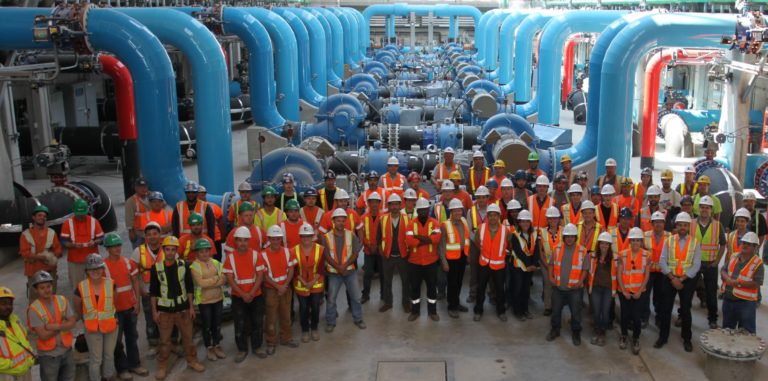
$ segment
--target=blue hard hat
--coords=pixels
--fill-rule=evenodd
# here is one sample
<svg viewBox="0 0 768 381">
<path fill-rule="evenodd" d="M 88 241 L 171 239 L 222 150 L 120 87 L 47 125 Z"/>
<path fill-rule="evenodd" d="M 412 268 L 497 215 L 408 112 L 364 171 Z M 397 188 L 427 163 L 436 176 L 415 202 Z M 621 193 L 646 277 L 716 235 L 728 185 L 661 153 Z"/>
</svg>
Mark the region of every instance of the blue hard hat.
<svg viewBox="0 0 768 381">
<path fill-rule="evenodd" d="M 318 193 L 316 189 L 312 187 L 311 187 L 304 192 L 304 197 L 310 196 L 314 196 L 317 197 L 318 195 Z"/>
<path fill-rule="evenodd" d="M 631 209 L 627 207 L 622 207 L 619 213 L 619 217 L 622 218 L 633 218 L 633 213 Z"/>
<path fill-rule="evenodd" d="M 590 189 L 590 193 L 594 195 L 595 194 L 600 194 L 601 192 L 600 187 L 597 185 L 593 185 Z"/>
<path fill-rule="evenodd" d="M 164 201 L 164 196 L 161 192 L 157 191 L 152 191 L 148 196 L 148 200 L 150 201 L 157 200 Z"/>
<path fill-rule="evenodd" d="M 486 186 L 488 188 L 497 188 L 499 187 L 498 183 L 495 179 L 491 179 L 487 181 Z"/>
<path fill-rule="evenodd" d="M 521 179 L 525 180 L 527 179 L 527 175 L 525 170 L 520 169 L 516 171 L 514 175 L 514 180 L 521 180 Z"/>
</svg>

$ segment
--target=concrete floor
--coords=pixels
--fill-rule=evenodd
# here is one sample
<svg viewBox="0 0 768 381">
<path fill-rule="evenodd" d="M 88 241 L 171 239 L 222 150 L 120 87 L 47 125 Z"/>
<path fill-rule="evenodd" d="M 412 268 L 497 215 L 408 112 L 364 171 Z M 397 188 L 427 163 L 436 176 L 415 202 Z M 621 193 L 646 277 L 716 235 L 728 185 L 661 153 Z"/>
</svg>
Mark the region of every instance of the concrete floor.
<svg viewBox="0 0 768 381">
<path fill-rule="evenodd" d="M 234 333 L 232 323 L 226 323 L 223 328 L 224 337 L 223 348 L 231 357 L 212 363 L 204 362 L 208 368 L 206 373 L 198 374 L 186 369 L 184 360 L 178 361 L 168 380 L 205 380 L 213 377 L 235 379 L 258 377 L 267 380 L 290 379 L 323 380 L 427 380 L 438 379 L 461 380 L 561 379 L 582 380 L 704 380 L 705 355 L 697 348 L 698 337 L 706 328 L 706 312 L 694 304 L 694 353 L 684 353 L 678 329 L 673 328 L 669 344 L 661 350 L 652 349 L 658 331 L 653 325 L 644 331 L 641 339 L 642 349 L 639 357 L 618 349 L 618 330 L 610 331 L 608 344 L 602 348 L 588 344 L 592 329 L 585 328 L 581 347 L 573 347 L 568 332 L 568 325 L 564 325 L 562 337 L 550 344 L 544 338 L 549 328 L 549 318 L 541 316 L 540 277 L 535 277 L 532 309 L 534 320 L 521 323 L 511 318 L 504 324 L 496 318 L 491 305 L 487 303 L 485 318 L 477 324 L 467 312 L 457 320 L 448 318 L 444 301 L 439 303 L 440 322 L 430 322 L 424 313 L 419 321 L 408 323 L 399 303 L 399 281 L 395 280 L 395 309 L 379 314 L 378 279 L 373 282 L 372 301 L 363 307 L 367 329 L 361 331 L 353 325 L 344 297 L 339 298 L 340 316 L 337 328 L 332 334 L 326 334 L 321 312 L 321 341 L 302 344 L 296 350 L 279 346 L 276 355 L 264 360 L 249 358 L 241 364 L 234 364 L 232 358 L 236 351 L 233 340 Z M 74 158 L 72 179 L 88 179 L 101 186 L 112 196 L 122 222 L 122 185 L 118 168 L 104 159 Z M 245 178 L 249 172 L 244 130 L 237 130 L 233 132 L 236 183 Z M 22 262 L 18 260 L 0 268 L 0 283 L 18 292 L 24 289 Z M 682 170 L 691 160 L 667 158 L 660 153 L 656 172 L 669 166 L 676 172 L 676 183 L 682 178 Z M 758 332 L 764 335 L 768 332 L 768 308 L 762 306 L 758 311 Z M 764 358 L 756 364 L 755 380 L 768 380 L 768 360 Z M 47 181 L 31 180 L 25 184 L 35 194 L 47 186 Z M 60 266 L 62 293 L 71 295 L 66 279 L 66 266 Z M 189 178 L 196 178 L 196 167 L 192 162 L 185 164 L 185 172 Z M 15 304 L 17 313 L 21 313 L 26 305 L 26 299 L 20 295 Z M 156 364 L 153 358 L 143 357 L 143 364 L 154 372 Z M 574 140 L 578 141 L 583 134 L 583 126 L 574 126 Z M 563 126 L 570 125 L 571 112 L 563 112 Z M 142 333 L 140 343 L 141 352 L 147 354 L 147 344 Z M 638 161 L 634 158 L 631 173 L 638 178 Z M 201 340 L 198 335 L 199 358 L 204 356 Z M 294 337 L 298 339 L 300 329 L 297 323 L 293 328 Z M 461 301 L 467 296 L 467 274 Z M 590 316 L 585 313 L 585 326 L 589 328 Z M 143 318 L 140 318 L 140 331 L 143 332 Z M 768 287 L 763 287 L 763 295 L 768 295 Z"/>
</svg>

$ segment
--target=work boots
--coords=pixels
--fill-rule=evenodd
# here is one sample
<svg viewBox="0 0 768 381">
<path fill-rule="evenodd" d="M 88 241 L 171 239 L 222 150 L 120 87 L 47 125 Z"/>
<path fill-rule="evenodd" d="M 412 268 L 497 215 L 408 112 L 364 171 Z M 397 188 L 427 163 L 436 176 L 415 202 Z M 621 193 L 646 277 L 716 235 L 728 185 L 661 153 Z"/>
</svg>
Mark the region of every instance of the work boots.
<svg viewBox="0 0 768 381">
<path fill-rule="evenodd" d="M 204 372 L 206 368 L 205 367 L 203 364 L 197 361 L 192 361 L 194 362 L 188 362 L 188 364 L 187 364 L 189 368 L 199 373 L 200 373 Z"/>
<path fill-rule="evenodd" d="M 155 376 L 156 380 L 164 380 L 167 376 L 167 365 L 163 364 L 159 365 Z"/>
<path fill-rule="evenodd" d="M 621 350 L 625 350 L 627 348 L 628 344 L 628 338 L 626 335 L 622 335 L 619 340 L 619 347 Z"/>
<path fill-rule="evenodd" d="M 638 355 L 640 351 L 640 343 L 638 338 L 634 338 L 633 336 L 632 341 L 632 345 L 631 350 L 634 355 Z"/>
</svg>

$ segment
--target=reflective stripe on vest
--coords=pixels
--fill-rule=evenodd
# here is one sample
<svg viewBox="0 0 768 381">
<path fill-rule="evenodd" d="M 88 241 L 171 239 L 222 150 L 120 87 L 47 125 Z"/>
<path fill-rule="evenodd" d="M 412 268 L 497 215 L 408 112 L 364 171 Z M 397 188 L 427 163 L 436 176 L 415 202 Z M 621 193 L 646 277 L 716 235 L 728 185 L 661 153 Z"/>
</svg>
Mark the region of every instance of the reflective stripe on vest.
<svg viewBox="0 0 768 381">
<path fill-rule="evenodd" d="M 596 251 L 591 253 L 590 260 L 590 270 L 588 276 L 588 290 L 591 294 L 594 284 L 594 280 L 598 264 L 598 258 L 600 254 Z M 616 267 L 616 262 L 615 257 L 611 259 L 611 284 L 612 296 L 614 296 L 618 287 L 617 282 Z"/>
<path fill-rule="evenodd" d="M 242 279 L 238 276 L 237 269 L 234 256 L 237 255 L 246 255 L 238 252 L 234 252 L 227 256 L 227 258 L 230 262 L 230 266 L 232 270 L 234 279 L 236 284 L 240 285 L 245 284 L 252 284 L 256 282 L 256 279 L 252 278 L 246 279 Z M 258 257 L 258 253 L 251 249 L 252 266 L 256 269 Z"/>
<path fill-rule="evenodd" d="M 287 280 L 287 273 L 288 265 L 290 262 L 290 253 L 287 248 L 283 247 L 284 254 L 286 262 L 286 274 L 278 277 L 274 277 L 270 262 L 269 263 L 268 256 L 266 250 L 261 252 L 262 257 L 267 268 L 269 278 L 276 282 L 281 282 Z"/>
<path fill-rule="evenodd" d="M 697 219 L 693 224 L 696 228 L 696 233 L 695 237 L 700 244 L 701 258 L 702 261 L 709 262 L 714 261 L 717 257 L 719 246 L 720 225 L 718 221 L 712 219 L 706 229 L 704 234 L 702 234 L 700 226 Z"/>
<path fill-rule="evenodd" d="M 616 227 L 618 222 L 618 215 L 619 211 L 616 203 L 612 203 L 611 208 L 611 214 L 608 220 L 609 221 L 605 221 L 605 217 L 603 216 L 602 209 L 602 204 L 597 205 L 597 211 L 596 215 L 598 222 L 602 225 L 606 226 L 606 228 Z"/>
<path fill-rule="evenodd" d="M 82 302 L 82 318 L 87 332 L 92 333 L 100 332 L 104 334 L 112 332 L 117 328 L 117 321 L 115 317 L 114 290 L 114 282 L 110 279 L 106 278 L 102 280 L 102 289 L 97 302 L 91 279 L 86 279 L 78 284 L 79 289 Z"/>
<path fill-rule="evenodd" d="M 554 248 L 560 243 L 561 239 L 561 230 L 562 229 L 558 228 L 558 232 L 554 235 L 550 233 L 548 229 L 541 229 L 539 236 L 541 237 L 542 245 L 542 250 L 544 250 L 544 257 L 548 263 L 551 259 Z"/>
<path fill-rule="evenodd" d="M 140 261 L 139 265 L 139 270 L 142 274 L 142 279 L 145 284 L 149 285 L 151 280 L 151 269 L 154 265 L 158 257 L 152 258 L 151 250 L 150 250 L 146 243 L 139 246 Z"/>
<path fill-rule="evenodd" d="M 32 237 L 30 229 L 26 229 L 22 234 L 22 235 L 29 244 L 31 248 L 30 251 L 33 255 L 38 253 L 35 242 L 34 238 Z M 46 236 L 45 247 L 41 251 L 45 250 L 49 250 L 52 246 L 55 235 L 55 231 L 49 228 L 46 228 Z"/>
<path fill-rule="evenodd" d="M 169 308 L 173 308 L 184 303 L 187 303 L 187 292 L 184 280 L 186 273 L 186 269 L 183 261 L 176 259 L 177 271 L 177 276 L 180 286 L 181 294 L 173 299 L 169 298 L 169 292 L 167 278 L 165 271 L 164 261 L 160 260 L 155 263 L 155 267 L 159 282 L 160 282 L 160 297 L 156 299 L 158 306 Z"/>
<path fill-rule="evenodd" d="M 562 214 L 564 218 L 564 224 L 569 224 L 569 223 L 577 225 L 582 222 L 581 213 L 581 207 L 574 215 L 572 205 L 569 203 L 562 205 Z"/>
<path fill-rule="evenodd" d="M 487 222 L 481 225 L 479 232 L 480 240 L 480 251 L 479 262 L 480 266 L 488 266 L 493 270 L 503 269 L 505 266 L 505 257 L 507 249 L 507 235 L 508 231 L 506 227 L 499 225 L 496 233 L 494 237 L 491 237 L 491 233 L 487 226 Z"/>
<path fill-rule="evenodd" d="M 53 313 L 44 305 L 40 299 L 35 300 L 29 307 L 30 311 L 34 312 L 44 324 L 60 324 L 63 319 L 62 315 L 68 310 L 68 301 L 64 296 L 58 295 L 53 295 L 53 305 L 54 309 Z M 61 331 L 47 339 L 37 338 L 37 345 L 38 351 L 52 351 L 57 347 L 56 338 L 61 336 L 61 341 L 64 348 L 71 348 L 73 341 L 73 334 L 68 330 Z"/>
<path fill-rule="evenodd" d="M 463 242 L 459 240 L 459 235 L 454 226 L 452 221 L 448 220 L 441 224 L 444 228 L 446 232 L 445 257 L 450 260 L 455 260 L 460 258 L 462 254 L 468 256 L 470 243 L 469 236 L 469 227 L 466 219 L 462 217 L 461 222 L 463 229 Z"/>
<path fill-rule="evenodd" d="M 697 244 L 694 238 L 689 236 L 685 246 L 680 251 L 679 243 L 679 239 L 678 235 L 673 235 L 669 237 L 667 245 L 667 263 L 673 274 L 674 275 L 679 277 L 684 275 L 688 268 L 692 266 L 694 259 L 696 246 Z"/>
<path fill-rule="evenodd" d="M 187 221 L 189 213 L 188 204 L 186 200 L 183 201 L 179 201 L 176 205 L 176 208 L 178 216 L 178 222 L 179 226 L 180 234 L 190 233 L 191 231 Z M 195 206 L 194 211 L 203 217 L 203 226 L 207 226 L 206 221 L 206 214 L 205 212 L 207 204 L 203 201 L 197 200 Z"/>
<path fill-rule="evenodd" d="M 650 272 L 661 272 L 660 262 L 661 254 L 663 250 L 663 246 L 665 241 L 669 238 L 670 234 L 669 232 L 663 231 L 661 235 L 660 239 L 657 240 L 654 231 L 649 231 L 644 233 L 644 248 L 651 252 L 651 265 Z"/>
<path fill-rule="evenodd" d="M 621 233 L 618 227 L 614 228 L 610 228 L 609 231 L 612 237 L 612 249 L 614 253 L 620 253 L 628 248 L 629 248 L 629 231 L 627 231 L 626 238 L 622 239 L 621 237 Z"/>
<path fill-rule="evenodd" d="M 67 220 L 68 225 L 71 236 L 69 238 L 70 242 L 75 243 L 85 243 L 83 242 L 76 242 L 76 235 L 74 225 L 74 217 Z M 95 238 L 95 232 L 96 228 L 95 219 L 89 216 L 86 216 L 86 219 L 90 225 L 90 237 L 89 241 L 93 241 Z"/>
<path fill-rule="evenodd" d="M 576 287 L 580 285 L 584 264 L 584 258 L 586 251 L 584 247 L 580 245 L 575 245 L 572 260 L 571 269 L 569 274 L 568 285 L 569 288 Z M 555 286 L 561 287 L 561 273 L 560 269 L 565 249 L 565 245 L 561 243 L 555 249 L 554 257 L 553 261 L 554 267 Z"/>
<path fill-rule="evenodd" d="M 389 257 L 391 250 L 393 242 L 391 235 L 393 234 L 393 228 L 391 222 L 390 223 L 391 215 L 389 214 L 384 214 L 380 222 L 381 240 L 381 247 L 383 254 L 387 257 Z M 398 222 L 398 228 L 402 228 L 410 223 L 407 214 L 401 210 L 400 214 L 400 218 Z M 407 252 L 401 251 L 400 256 L 405 254 Z M 395 240 L 394 244 L 399 244 Z"/>
<path fill-rule="evenodd" d="M 310 292 L 312 290 L 319 290 L 324 289 L 324 284 L 321 277 L 310 289 L 305 286 L 297 275 L 294 288 L 297 292 L 306 293 Z M 307 259 L 312 258 L 312 275 L 318 274 L 319 261 L 323 250 L 322 246 L 318 244 L 314 244 L 314 256 L 306 256 Z M 306 261 L 305 257 L 301 254 L 300 244 L 295 247 L 295 253 L 299 274 L 303 274 L 306 265 L 304 262 Z"/>
<path fill-rule="evenodd" d="M 727 239 L 728 248 L 731 255 L 735 253 L 741 252 L 742 247 L 743 245 L 741 239 L 743 235 L 741 236 L 738 235 L 738 231 L 735 230 L 729 233 Z"/>
<path fill-rule="evenodd" d="M 475 169 L 473 165 L 469 170 L 469 175 L 470 189 L 473 194 L 480 185 L 485 185 L 490 177 L 490 168 L 486 167 L 482 168 L 482 173 L 479 182 L 476 182 L 477 171 Z"/>
<path fill-rule="evenodd" d="M 598 240 L 599 235 L 601 231 L 600 224 L 596 223 L 594 227 L 594 231 L 587 246 L 582 238 L 583 222 L 578 225 L 577 238 L 577 242 L 578 242 L 588 250 L 586 251 L 592 252 L 596 251 Z M 583 237 L 586 239 L 587 237 Z"/>
<path fill-rule="evenodd" d="M 404 180 L 404 176 L 398 173 L 395 174 L 395 179 L 391 179 L 391 174 L 388 172 L 381 176 L 381 181 L 385 192 L 389 193 L 393 192 L 399 193 L 403 191 Z M 383 201 L 387 199 L 382 196 Z"/>
<path fill-rule="evenodd" d="M 627 292 L 636 293 L 641 290 L 645 277 L 645 271 L 648 264 L 649 252 L 641 248 L 634 256 L 630 248 L 620 253 L 619 259 L 622 264 L 622 269 L 621 278 L 624 288 Z"/>
<path fill-rule="evenodd" d="M 522 232 L 514 235 L 518 241 L 522 249 L 525 256 L 529 257 L 533 255 L 537 238 L 536 230 L 534 229 L 527 242 L 524 238 L 523 238 Z M 513 263 L 514 267 L 518 268 L 527 273 L 527 267 L 523 261 L 518 257 L 518 253 L 513 252 Z"/>
<path fill-rule="evenodd" d="M 10 327 L 6 321 L 0 321 L 0 332 L 3 334 L 0 337 L 0 357 L 11 360 L 10 368 L 3 369 L 1 373 L 11 376 L 24 376 L 35 363 L 33 354 L 28 341 L 26 331 L 16 315 L 9 316 Z"/>
<path fill-rule="evenodd" d="M 118 294 L 126 292 L 133 292 L 133 286 L 134 285 L 130 284 L 125 286 L 120 287 L 116 287 L 115 291 Z M 130 278 L 130 260 L 125 257 L 119 257 L 125 266 L 126 271 L 129 273 L 129 280 Z M 107 278 L 113 279 L 110 273 L 108 266 L 104 266 L 105 272 Z"/>
<path fill-rule="evenodd" d="M 749 262 L 745 265 L 739 273 L 735 281 L 742 282 L 750 282 L 754 281 L 754 276 L 757 270 L 764 264 L 758 255 L 753 255 Z M 750 301 L 757 301 L 759 287 L 750 288 L 733 286 L 733 295 L 737 298 Z M 739 259 L 741 252 L 732 256 L 729 264 L 728 265 L 728 274 L 733 277 L 736 264 Z M 726 286 L 724 282 L 722 286 L 723 292 Z"/>
<path fill-rule="evenodd" d="M 194 302 L 197 306 L 202 303 L 202 288 L 195 281 L 194 292 Z M 201 265 L 199 261 L 194 261 L 190 266 L 190 270 L 198 274 L 202 278 L 203 273 Z M 221 277 L 222 275 L 223 267 L 222 263 L 216 260 L 211 258 L 210 261 L 214 264 L 214 268 L 216 269 L 217 276 Z"/>
<path fill-rule="evenodd" d="M 258 209 L 257 215 L 261 222 L 261 227 L 266 231 L 272 226 L 281 224 L 283 221 L 283 214 L 281 210 L 277 208 L 273 210 L 272 214 L 267 214 L 264 208 Z"/>
<path fill-rule="evenodd" d="M 527 201 L 528 207 L 532 215 L 532 225 L 535 227 L 542 228 L 547 227 L 546 210 L 551 204 L 551 198 L 547 195 L 544 202 L 542 205 L 538 206 L 537 198 L 535 194 L 534 195 L 529 196 Z"/>
<path fill-rule="evenodd" d="M 341 258 L 336 258 L 336 245 L 334 232 L 332 231 L 325 234 L 326 242 L 328 242 L 328 246 L 329 254 L 339 265 L 343 265 L 352 251 L 352 233 L 348 230 L 344 230 L 344 241 Z M 326 271 L 336 274 L 337 270 L 329 264 L 327 264 Z M 354 270 L 355 268 L 354 263 L 347 266 L 346 270 Z"/>
</svg>

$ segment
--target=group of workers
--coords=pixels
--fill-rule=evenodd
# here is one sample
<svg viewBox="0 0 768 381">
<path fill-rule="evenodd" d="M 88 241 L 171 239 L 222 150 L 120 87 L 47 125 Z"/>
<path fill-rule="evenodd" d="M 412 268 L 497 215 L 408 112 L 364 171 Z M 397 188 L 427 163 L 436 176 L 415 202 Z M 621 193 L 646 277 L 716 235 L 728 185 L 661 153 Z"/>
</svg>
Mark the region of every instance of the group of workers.
<svg viewBox="0 0 768 381">
<path fill-rule="evenodd" d="M 207 202 L 205 188 L 191 181 L 184 187 L 186 198 L 169 208 L 159 192 L 150 192 L 146 179 L 136 180 L 135 194 L 126 201 L 126 222 L 133 253 L 123 257 L 123 240 L 114 232 L 105 234 L 82 198 L 73 203 L 73 216 L 63 223 L 60 235 L 47 227 L 48 208 L 40 204 L 32 213 L 33 224 L 20 236 L 20 252 L 25 262 L 29 306 L 24 319 L 13 314 L 13 291 L 0 287 L 0 372 L 23 378 L 36 360 L 43 381 L 74 379 L 73 348 L 78 340 L 72 335 L 78 320 L 82 320 L 89 354 L 90 381 L 147 376 L 138 348 L 137 320 L 143 309 L 149 346 L 157 348 L 157 380 L 166 379 L 174 333 L 180 338 L 189 369 L 205 372 L 192 340 L 194 320 L 199 319 L 208 362 L 227 358 L 220 345 L 224 298 L 230 294 L 237 364 L 250 354 L 261 359 L 275 354 L 278 346 L 297 348 L 291 329 L 295 294 L 303 343 L 319 340 L 320 306 L 325 303 L 325 333 L 334 332 L 338 317 L 337 299 L 343 285 L 354 325 L 365 330 L 362 304 L 369 302 L 375 273 L 380 272 L 380 313 L 393 309 L 393 274 L 398 271 L 402 290 L 400 301 L 409 321 L 417 320 L 425 303 L 428 318 L 438 322 L 437 301 L 445 297 L 449 317 L 458 318 L 470 308 L 460 300 L 466 270 L 469 266 L 469 293 L 465 303 L 473 304 L 473 321 L 482 320 L 487 292 L 500 321 L 507 321 L 507 305 L 521 323 L 534 317 L 529 306 L 534 275 L 541 273 L 543 314 L 551 319 L 548 342 L 560 336 L 563 307 L 569 306 L 573 345 L 581 345 L 583 298 L 587 292 L 595 324 L 591 344 L 605 346 L 607 330 L 612 329 L 616 297 L 620 303 L 620 348 L 640 353 L 639 337 L 653 310 L 659 335 L 653 347 L 660 348 L 668 342 L 675 298 L 680 297 L 679 321 L 685 351 L 692 351 L 691 306 L 701 277 L 710 328 L 718 327 L 718 297 L 722 297 L 722 326 L 755 332 L 755 313 L 764 272 L 757 250 L 768 233 L 764 216 L 755 209 L 755 195 L 747 193 L 732 222 L 720 221 L 719 200 L 709 193 L 709 179 L 688 169 L 683 183 L 673 190 L 671 170 L 661 172 L 661 186 L 653 184 L 651 170 L 644 169 L 637 184 L 616 174 L 616 161 L 608 159 L 603 174 L 590 187 L 587 173 L 571 173 L 570 157 L 564 156 L 553 183 L 537 168 L 538 156 L 529 156 L 529 169 L 508 173 L 501 159 L 488 168 L 481 152 L 474 152 L 472 166 L 464 173 L 448 148 L 429 179 L 438 191 L 435 196 L 423 189 L 419 173 L 399 174 L 400 161 L 391 156 L 385 174 L 367 173 L 365 190 L 354 201 L 346 190 L 336 187 L 336 173 L 327 170 L 324 188 L 297 193 L 292 174 L 284 174 L 281 194 L 270 186 L 263 186 L 259 205 L 247 181 L 238 188 L 241 197 L 228 206 L 226 217 L 218 205 Z M 66 247 L 71 295 L 57 293 L 56 263 Z M 362 289 L 358 285 L 358 256 L 363 256 Z"/>
</svg>

